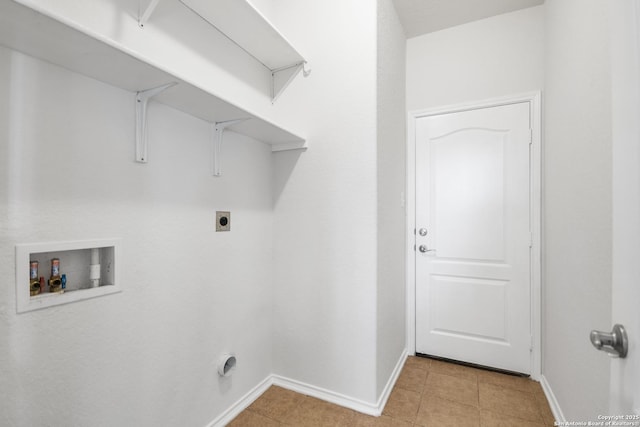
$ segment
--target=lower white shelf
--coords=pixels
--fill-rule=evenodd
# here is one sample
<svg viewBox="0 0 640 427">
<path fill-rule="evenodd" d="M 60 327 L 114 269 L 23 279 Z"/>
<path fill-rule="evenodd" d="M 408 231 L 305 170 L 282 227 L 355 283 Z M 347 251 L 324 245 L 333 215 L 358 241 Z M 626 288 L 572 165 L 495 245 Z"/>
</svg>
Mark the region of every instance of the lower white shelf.
<svg viewBox="0 0 640 427">
<path fill-rule="evenodd" d="M 79 301 L 120 292 L 121 290 L 118 271 L 120 267 L 120 239 L 102 239 L 96 240 L 35 243 L 16 245 L 16 302 L 17 312 L 21 313 Z"/>
</svg>

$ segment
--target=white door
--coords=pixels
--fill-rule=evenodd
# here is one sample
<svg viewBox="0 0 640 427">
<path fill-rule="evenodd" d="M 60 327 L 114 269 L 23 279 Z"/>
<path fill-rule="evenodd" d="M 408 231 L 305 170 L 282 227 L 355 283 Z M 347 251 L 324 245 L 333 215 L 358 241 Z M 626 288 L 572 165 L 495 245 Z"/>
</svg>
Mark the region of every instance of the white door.
<svg viewBox="0 0 640 427">
<path fill-rule="evenodd" d="M 531 373 L 531 276 L 530 177 L 531 107 L 529 101 L 511 104 L 416 118 L 416 352 L 523 373 Z"/>
<path fill-rule="evenodd" d="M 640 426 L 640 338 L 640 122 L 640 0 L 621 0 L 612 3 L 612 66 L 613 184 L 613 227 L 612 324 L 621 323 L 628 333 L 629 347 L 627 357 L 623 359 L 611 359 L 610 402 L 610 413 L 625 416 L 620 421 L 630 422 Z M 612 325 L 593 325 L 594 329 L 609 331 Z"/>
</svg>

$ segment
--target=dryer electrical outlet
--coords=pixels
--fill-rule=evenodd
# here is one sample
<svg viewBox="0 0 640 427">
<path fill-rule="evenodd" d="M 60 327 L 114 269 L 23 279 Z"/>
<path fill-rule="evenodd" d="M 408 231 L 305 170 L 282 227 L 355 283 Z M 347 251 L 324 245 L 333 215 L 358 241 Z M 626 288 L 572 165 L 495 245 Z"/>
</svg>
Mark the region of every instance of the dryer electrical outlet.
<svg viewBox="0 0 640 427">
<path fill-rule="evenodd" d="M 230 223 L 231 221 L 230 216 L 230 212 L 228 211 L 217 211 L 216 214 L 216 232 L 223 231 L 230 231 Z"/>
</svg>

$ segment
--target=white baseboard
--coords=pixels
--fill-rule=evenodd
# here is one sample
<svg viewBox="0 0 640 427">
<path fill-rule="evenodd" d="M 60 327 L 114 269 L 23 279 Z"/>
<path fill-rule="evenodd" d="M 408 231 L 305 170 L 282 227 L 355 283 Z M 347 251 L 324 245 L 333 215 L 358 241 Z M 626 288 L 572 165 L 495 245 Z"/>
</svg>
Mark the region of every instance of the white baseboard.
<svg viewBox="0 0 640 427">
<path fill-rule="evenodd" d="M 547 399 L 556 422 L 566 422 L 566 420 L 558 402 L 545 376 L 541 375 L 540 383 Z"/>
<path fill-rule="evenodd" d="M 205 427 L 224 427 L 255 401 L 272 385 L 276 385 L 289 390 L 316 398 L 369 415 L 376 416 L 380 416 L 403 367 L 407 357 L 407 352 L 405 348 L 402 353 L 381 395 L 376 403 L 371 403 L 357 399 L 325 389 L 277 375 L 271 375 L 266 378 L 228 409 Z"/>
<path fill-rule="evenodd" d="M 357 399 L 338 393 L 294 380 L 277 375 L 273 375 L 273 384 L 292 391 L 313 397 L 366 414 L 376 416 L 380 415 L 377 405 Z"/>
<path fill-rule="evenodd" d="M 273 377 L 271 374 L 229 408 L 207 425 L 207 427 L 224 427 L 229 423 L 263 394 L 273 383 Z"/>
<path fill-rule="evenodd" d="M 385 406 L 393 388 L 395 385 L 405 363 L 408 356 L 407 348 L 405 348 L 402 353 L 381 395 L 378 400 L 377 405 L 379 410 L 378 415 L 381 414 Z"/>
<path fill-rule="evenodd" d="M 364 414 L 375 416 L 380 416 L 404 365 L 407 355 L 406 348 L 402 353 L 381 395 L 375 404 L 356 399 L 325 389 L 276 375 L 273 376 L 273 383 L 284 388 L 348 408 Z"/>
</svg>

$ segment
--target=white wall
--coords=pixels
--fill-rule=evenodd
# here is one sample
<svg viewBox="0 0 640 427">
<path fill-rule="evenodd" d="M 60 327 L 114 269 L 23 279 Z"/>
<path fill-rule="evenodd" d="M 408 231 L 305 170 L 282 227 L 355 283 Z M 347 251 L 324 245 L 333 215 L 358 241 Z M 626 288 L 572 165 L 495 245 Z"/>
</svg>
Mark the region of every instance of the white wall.
<svg viewBox="0 0 640 427">
<path fill-rule="evenodd" d="M 283 0 L 276 3 L 277 25 L 307 57 L 313 70 L 309 79 L 296 79 L 278 102 L 280 111 L 307 131 L 310 147 L 306 153 L 280 153 L 274 160 L 275 185 L 274 194 L 274 261 L 275 277 L 274 320 L 275 334 L 273 354 L 274 373 L 369 403 L 376 401 L 376 257 L 377 253 L 376 142 L 376 4 L 367 0 L 345 0 L 315 1 Z"/>
<path fill-rule="evenodd" d="M 546 48 L 545 155 L 544 279 L 545 285 L 544 373 L 567 420 L 584 420 L 608 413 L 609 358 L 593 349 L 588 338 L 591 329 L 609 330 L 611 326 L 612 200 L 611 95 L 608 3 L 595 0 L 546 0 L 547 39 Z"/>
<path fill-rule="evenodd" d="M 0 367 L 11 395 L 1 394 L 0 419 L 8 424 L 43 424 L 144 425 L 203 425 L 211 421 L 272 372 L 372 408 L 401 353 L 404 341 L 402 234 L 388 229 L 402 230 L 403 215 L 399 192 L 403 185 L 403 131 L 402 62 L 377 72 L 379 47 L 381 60 L 402 58 L 401 33 L 389 1 L 380 4 L 385 34 L 377 35 L 378 7 L 368 0 L 309 2 L 290 0 L 256 2 L 308 59 L 314 72 L 310 79 L 297 78 L 273 107 L 268 100 L 268 72 L 204 24 L 176 2 L 161 2 L 143 31 L 136 26 L 137 6 L 126 0 L 98 0 L 89 7 L 71 0 L 52 3 L 39 0 L 24 0 L 136 51 L 153 62 L 169 62 L 175 73 L 203 82 L 214 92 L 309 138 L 309 151 L 271 154 L 268 146 L 230 132 L 225 140 L 222 179 L 209 177 L 209 124 L 152 102 L 150 108 L 150 164 L 133 163 L 134 95 L 7 51 L 2 52 L 1 119 L 8 133 L 2 135 L 3 170 L 1 183 L 3 240 L 0 249 L 9 261 L 1 265 L 0 274 L 14 278 L 13 245 L 23 242 L 111 237 L 124 238 L 123 294 L 17 316 L 14 312 L 15 292 L 9 285 L 0 298 L 0 331 L 11 344 L 0 352 Z M 238 369 L 231 379 L 219 380 L 213 365 L 219 354 L 232 349 L 238 354 Z M 232 210 L 232 233 L 213 233 L 215 209 Z M 400 250 L 378 268 L 377 259 L 396 247 Z M 48 369 L 51 359 L 61 361 L 60 369 Z M 60 403 L 50 398 L 58 392 L 67 397 Z M 65 164 L 61 170 L 53 168 L 56 160 Z M 385 117 L 378 129 L 377 116 Z M 179 31 L 187 23 L 191 31 Z"/>
<path fill-rule="evenodd" d="M 407 111 L 432 108 L 543 89 L 544 35 L 544 12 L 543 5 L 482 20 L 409 39 L 407 43 Z"/>
<path fill-rule="evenodd" d="M 393 370 L 406 346 L 406 317 L 405 246 L 406 220 L 404 200 L 406 172 L 405 164 L 406 154 L 405 111 L 406 39 L 392 0 L 378 0 L 377 37 L 377 230 L 378 235 L 377 248 L 377 392 L 378 397 L 383 392 Z"/>
<path fill-rule="evenodd" d="M 156 103 L 149 104 L 150 162 L 145 165 L 134 163 L 134 95 L 1 48 L 0 57 L 0 274 L 5 280 L 0 292 L 0 374 L 0 424 L 6 426 L 63 425 L 122 426 L 204 426 L 271 373 L 272 304 L 272 242 L 271 147 L 232 133 L 225 134 L 223 178 L 211 178 L 209 124 Z M 15 243 L 121 237 L 123 246 L 122 293 L 63 306 L 17 315 L 15 303 Z M 238 369 L 230 379 L 220 379 L 214 367 L 218 356 L 228 350 L 237 352 Z M 232 232 L 215 234 L 214 220 L 217 209 L 232 211 Z M 46 276 L 47 260 L 41 260 L 41 274 Z"/>
<path fill-rule="evenodd" d="M 637 284 L 637 279 L 640 275 L 640 220 L 640 124 L 637 119 L 640 115 L 640 14 L 640 2 L 636 0 L 627 0 L 611 3 L 612 95 L 612 179 L 613 183 L 612 202 L 613 227 L 612 234 L 612 251 L 614 255 L 612 265 L 612 324 L 619 323 L 624 325 L 629 336 L 629 358 L 611 360 L 611 386 L 609 394 L 609 411 L 613 414 L 640 414 L 640 357 L 637 357 L 640 346 L 640 314 L 637 303 L 640 299 L 640 288 Z"/>
</svg>

